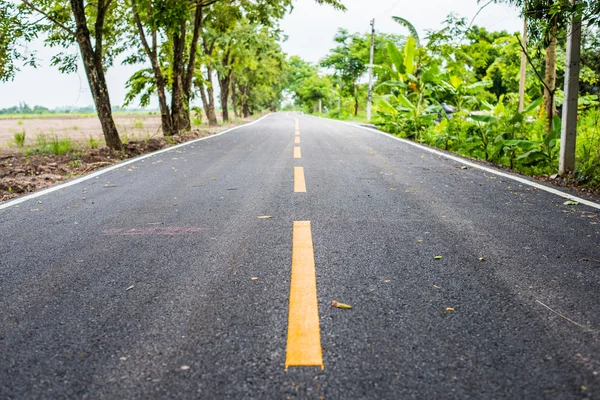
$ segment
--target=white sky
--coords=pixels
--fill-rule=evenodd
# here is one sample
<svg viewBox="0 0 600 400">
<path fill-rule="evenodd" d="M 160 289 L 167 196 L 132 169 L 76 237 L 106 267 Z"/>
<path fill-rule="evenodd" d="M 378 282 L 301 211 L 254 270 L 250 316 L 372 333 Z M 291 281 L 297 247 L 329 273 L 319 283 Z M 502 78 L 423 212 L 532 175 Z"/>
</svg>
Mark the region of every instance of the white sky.
<svg viewBox="0 0 600 400">
<path fill-rule="evenodd" d="M 427 29 L 439 29 L 448 14 L 454 12 L 469 19 L 473 18 L 479 8 L 477 0 L 342 0 L 348 9 L 345 13 L 334 11 L 331 7 L 319 6 L 312 0 L 296 0 L 294 11 L 281 22 L 281 27 L 288 36 L 288 40 L 283 44 L 284 51 L 291 55 L 297 55 L 309 61 L 316 62 L 325 55 L 332 46 L 332 40 L 337 28 L 342 27 L 352 32 L 369 32 L 369 20 L 375 18 L 376 31 L 403 34 L 408 34 L 404 28 L 391 20 L 392 15 L 400 16 L 410 21 L 419 31 L 423 37 Z M 51 108 L 62 106 L 84 107 L 93 104 L 83 69 L 76 74 L 66 75 L 59 73 L 56 68 L 50 66 L 50 58 L 56 50 L 44 48 L 40 43 L 34 43 L 31 47 L 37 50 L 42 63 L 38 69 L 24 68 L 16 76 L 13 82 L 0 83 L 0 108 L 10 107 L 23 101 L 31 105 L 41 105 Z M 474 23 L 490 30 L 506 30 L 513 32 L 520 30 L 522 25 L 516 10 L 503 5 L 489 5 L 479 15 Z M 121 105 L 126 92 L 124 83 L 140 66 L 122 66 L 118 65 L 108 70 L 107 77 L 112 104 Z"/>
</svg>

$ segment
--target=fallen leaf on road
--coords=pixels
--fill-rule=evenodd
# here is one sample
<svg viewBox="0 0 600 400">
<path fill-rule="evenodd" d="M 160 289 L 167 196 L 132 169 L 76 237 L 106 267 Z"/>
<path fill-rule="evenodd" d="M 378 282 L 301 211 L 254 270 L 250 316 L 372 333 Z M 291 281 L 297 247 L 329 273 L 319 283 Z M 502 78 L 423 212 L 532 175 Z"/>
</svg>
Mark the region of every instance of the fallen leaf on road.
<svg viewBox="0 0 600 400">
<path fill-rule="evenodd" d="M 134 285 L 131 285 L 124 290 L 127 291 L 128 291 L 134 288 Z"/>
<path fill-rule="evenodd" d="M 420 243 L 424 241 L 422 239 L 418 239 L 420 240 L 418 240 L 416 241 Z"/>
<path fill-rule="evenodd" d="M 217 178 L 212 178 L 212 180 L 217 180 Z"/>
<path fill-rule="evenodd" d="M 386 280 L 383 282 L 388 283 L 392 282 L 390 281 L 392 280 Z"/>
<path fill-rule="evenodd" d="M 184 365 L 183 365 L 179 368 L 182 370 L 189 370 L 190 368 L 190 366 Z"/>
<path fill-rule="evenodd" d="M 258 277 L 252 277 L 251 280 L 258 280 Z"/>
<path fill-rule="evenodd" d="M 121 362 L 122 361 L 126 361 L 127 359 L 127 357 L 120 357 Z"/>
<path fill-rule="evenodd" d="M 331 302 L 331 306 L 336 308 L 345 309 L 350 309 L 353 307 L 350 305 L 338 302 L 334 300 L 334 301 Z"/>
<path fill-rule="evenodd" d="M 433 287 L 437 289 L 441 289 L 441 287 L 437 285 L 434 284 Z"/>
<path fill-rule="evenodd" d="M 436 256 L 433 258 L 437 260 L 442 259 L 442 256 L 438 256 L 440 255 Z"/>
<path fill-rule="evenodd" d="M 38 200 L 37 199 L 37 204 L 42 204 L 42 201 Z"/>
<path fill-rule="evenodd" d="M 465 170 L 469 168 L 466 166 L 461 166 L 461 169 Z"/>
<path fill-rule="evenodd" d="M 585 258 L 583 258 L 579 261 L 588 261 L 599 262 L 600 264 L 600 260 L 587 257 Z"/>
<path fill-rule="evenodd" d="M 479 260 L 481 261 L 485 261 L 485 258 L 484 257 L 480 257 Z"/>
<path fill-rule="evenodd" d="M 448 307 L 447 306 L 446 311 L 454 311 L 456 310 L 452 307 Z"/>
<path fill-rule="evenodd" d="M 569 200 L 562 203 L 565 205 L 578 205 L 579 203 L 580 202 Z"/>
<path fill-rule="evenodd" d="M 270 216 L 257 216 L 257 218 L 262 219 L 270 219 L 274 217 Z"/>
</svg>

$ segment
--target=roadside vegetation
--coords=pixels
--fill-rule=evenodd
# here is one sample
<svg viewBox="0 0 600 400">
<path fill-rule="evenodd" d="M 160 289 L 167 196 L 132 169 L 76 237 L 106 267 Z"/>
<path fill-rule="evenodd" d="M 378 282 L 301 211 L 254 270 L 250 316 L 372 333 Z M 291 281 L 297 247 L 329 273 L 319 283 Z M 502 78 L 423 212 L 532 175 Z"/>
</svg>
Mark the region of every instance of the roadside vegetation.
<svg viewBox="0 0 600 400">
<path fill-rule="evenodd" d="M 520 34 L 503 31 L 490 32 L 455 14 L 450 14 L 440 30 L 428 32 L 425 38 L 419 38 L 416 28 L 400 17 L 393 17 L 398 23 L 398 33 L 405 32 L 407 36 L 379 33 L 375 34 L 373 74 L 374 78 L 373 123 L 386 132 L 469 157 L 502 166 L 526 174 L 552 180 L 556 183 L 598 192 L 600 188 L 600 67 L 600 36 L 597 2 L 580 2 L 577 9 L 569 8 L 565 2 L 558 1 L 511 2 L 528 14 L 529 35 L 526 43 Z M 366 122 L 367 72 L 369 65 L 370 34 L 354 33 L 339 29 L 330 52 L 316 65 L 292 58 L 289 89 L 294 93 L 295 105 L 287 107 L 332 118 Z M 560 147 L 561 119 L 566 58 L 567 23 L 572 15 L 581 16 L 583 23 L 575 169 L 570 175 L 557 177 Z M 523 105 L 519 104 L 520 69 L 523 49 L 526 48 L 526 68 Z"/>
</svg>

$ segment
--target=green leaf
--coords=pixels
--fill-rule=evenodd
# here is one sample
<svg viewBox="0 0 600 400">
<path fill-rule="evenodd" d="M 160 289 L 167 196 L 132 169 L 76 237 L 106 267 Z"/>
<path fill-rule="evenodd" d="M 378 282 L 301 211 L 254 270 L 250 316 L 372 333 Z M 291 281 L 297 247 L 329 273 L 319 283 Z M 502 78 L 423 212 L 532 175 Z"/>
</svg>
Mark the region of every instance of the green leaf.
<svg viewBox="0 0 600 400">
<path fill-rule="evenodd" d="M 534 149 L 527 152 L 516 158 L 516 160 L 521 162 L 526 165 L 531 165 L 548 160 L 546 154 L 542 151 L 538 149 Z"/>
<path fill-rule="evenodd" d="M 543 100 L 543 97 L 541 97 L 530 103 L 527 107 L 526 106 L 522 112 L 522 114 L 527 114 L 531 112 L 537 108 L 538 107 L 539 107 Z"/>
<path fill-rule="evenodd" d="M 456 89 L 463 83 L 463 80 L 458 76 L 453 75 L 453 76 L 450 77 L 449 80 L 450 85 Z"/>
<path fill-rule="evenodd" d="M 558 116 L 554 116 L 552 122 L 552 131 L 555 132 L 561 132 L 561 118 Z"/>
<path fill-rule="evenodd" d="M 388 101 L 385 97 L 380 97 L 379 104 L 379 106 L 382 110 L 387 112 L 395 116 L 398 112 Z"/>
<path fill-rule="evenodd" d="M 398 100 L 400 104 L 401 104 L 405 107 L 411 110 L 413 110 L 416 108 L 410 100 L 403 95 L 401 94 L 400 93 L 397 97 Z"/>
<path fill-rule="evenodd" d="M 482 115 L 473 114 L 469 116 L 471 117 L 470 118 L 478 122 L 491 123 L 495 122 L 499 119 L 497 117 L 489 115 Z"/>
<path fill-rule="evenodd" d="M 504 145 L 509 146 L 515 146 L 519 148 L 524 150 L 528 150 L 533 148 L 539 146 L 539 142 L 535 141 L 525 140 L 506 140 L 505 142 L 504 140 Z"/>
<path fill-rule="evenodd" d="M 579 202 L 570 200 L 563 202 L 564 205 L 579 205 Z"/>
<path fill-rule="evenodd" d="M 392 16 L 392 19 L 396 22 L 402 25 L 408 29 L 411 35 L 414 39 L 417 46 L 420 47 L 420 39 L 417 31 L 415 27 L 407 20 L 403 18 L 396 16 Z"/>
<path fill-rule="evenodd" d="M 493 82 L 490 80 L 485 80 L 477 82 L 471 84 L 464 87 L 467 90 L 471 90 L 481 88 L 487 88 L 493 86 Z"/>
<path fill-rule="evenodd" d="M 404 49 L 404 63 L 406 74 L 413 74 L 415 68 L 414 64 L 414 60 L 416 45 L 415 39 L 411 35 L 406 42 Z"/>
<path fill-rule="evenodd" d="M 406 73 L 406 69 L 404 65 L 404 57 L 402 53 L 398 49 L 394 43 L 388 42 L 387 48 L 388 54 L 395 68 L 397 73 L 403 75 Z"/>
</svg>

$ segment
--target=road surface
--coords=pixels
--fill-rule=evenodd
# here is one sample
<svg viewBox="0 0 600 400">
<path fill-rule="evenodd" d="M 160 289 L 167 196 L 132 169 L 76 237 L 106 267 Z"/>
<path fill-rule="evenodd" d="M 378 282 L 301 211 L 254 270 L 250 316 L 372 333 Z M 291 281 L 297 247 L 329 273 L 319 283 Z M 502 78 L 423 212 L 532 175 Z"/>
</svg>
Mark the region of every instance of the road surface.
<svg viewBox="0 0 600 400">
<path fill-rule="evenodd" d="M 250 125 L 148 157 L 72 185 L 0 210 L 0 399 L 138 399 L 161 398 L 186 399 L 410 399 L 519 398 L 562 399 L 600 398 L 600 210 L 586 205 L 565 205 L 565 198 L 502 176 L 469 166 L 357 126 L 293 113 L 276 113 Z M 349 304 L 353 309 L 332 308 L 331 301 Z"/>
</svg>

